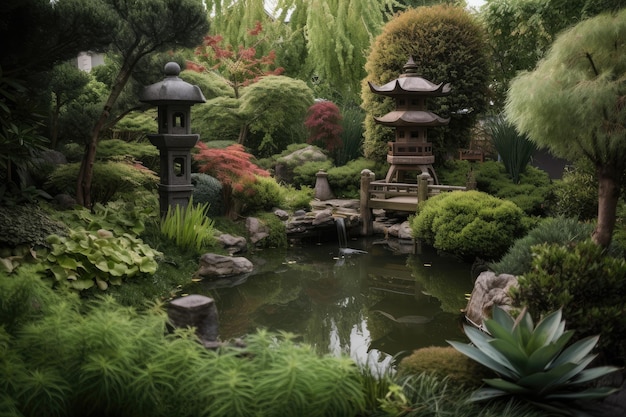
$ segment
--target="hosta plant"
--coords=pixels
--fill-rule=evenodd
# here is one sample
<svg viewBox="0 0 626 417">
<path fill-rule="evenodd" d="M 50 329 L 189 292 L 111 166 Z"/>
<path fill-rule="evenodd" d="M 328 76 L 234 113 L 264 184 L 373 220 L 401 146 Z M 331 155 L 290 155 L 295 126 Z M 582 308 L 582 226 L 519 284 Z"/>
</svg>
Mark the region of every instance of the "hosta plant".
<svg viewBox="0 0 626 417">
<path fill-rule="evenodd" d="M 101 290 L 106 290 L 110 284 L 120 285 L 123 279 L 139 276 L 143 274 L 150 275 L 155 273 L 158 265 L 157 258 L 162 254 L 128 232 L 116 237 L 111 231 L 101 229 L 95 232 L 82 229 L 71 230 L 68 237 L 51 235 L 46 239 L 51 248 L 45 259 L 46 269 L 51 273 L 47 274 L 53 277 L 54 281 L 61 284 L 66 283 L 73 289 L 81 291 L 97 285 Z"/>
<path fill-rule="evenodd" d="M 569 401 L 600 399 L 612 393 L 616 390 L 609 387 L 590 387 L 589 382 L 619 369 L 615 367 L 603 366 L 585 369 L 597 356 L 591 352 L 598 342 L 599 336 L 591 336 L 580 340 L 566 347 L 573 334 L 572 330 L 565 331 L 565 322 L 561 320 L 562 314 L 560 309 L 547 315 L 535 325 L 529 313 L 524 309 L 516 319 L 501 308 L 493 307 L 493 318 L 485 321 L 486 332 L 467 325 L 463 327 L 472 344 L 449 341 L 452 346 L 469 357 L 496 372 L 500 377 L 483 380 L 488 386 L 475 391 L 470 398 L 471 401 L 481 401 L 509 395 L 520 396 L 554 412 L 559 412 L 565 415 L 580 415 L 560 402 Z"/>
</svg>

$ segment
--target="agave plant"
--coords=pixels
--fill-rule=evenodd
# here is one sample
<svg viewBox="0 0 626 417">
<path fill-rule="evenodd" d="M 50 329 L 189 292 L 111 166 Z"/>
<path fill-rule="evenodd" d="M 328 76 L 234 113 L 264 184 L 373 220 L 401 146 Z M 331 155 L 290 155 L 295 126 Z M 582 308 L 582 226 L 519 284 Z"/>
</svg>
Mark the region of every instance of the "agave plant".
<svg viewBox="0 0 626 417">
<path fill-rule="evenodd" d="M 456 350 L 496 372 L 500 377 L 483 380 L 489 386 L 481 388 L 471 395 L 470 401 L 482 401 L 508 395 L 520 396 L 551 410 L 571 415 L 573 411 L 562 405 L 553 405 L 562 401 L 600 399 L 618 390 L 608 387 L 589 387 L 589 382 L 619 369 L 611 366 L 603 366 L 585 369 L 597 355 L 590 353 L 599 340 L 599 336 L 591 336 L 580 340 L 566 347 L 574 332 L 571 330 L 565 331 L 565 321 L 561 320 L 562 313 L 560 309 L 547 315 L 535 325 L 526 309 L 515 319 L 503 309 L 494 306 L 493 317 L 484 322 L 487 333 L 467 325 L 463 327 L 472 344 L 448 341 Z"/>
</svg>

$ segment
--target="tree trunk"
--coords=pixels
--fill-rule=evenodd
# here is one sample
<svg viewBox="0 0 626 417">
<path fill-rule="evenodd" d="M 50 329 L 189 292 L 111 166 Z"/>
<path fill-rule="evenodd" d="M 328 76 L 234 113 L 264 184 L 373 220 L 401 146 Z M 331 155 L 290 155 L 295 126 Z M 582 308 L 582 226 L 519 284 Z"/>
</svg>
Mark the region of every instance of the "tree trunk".
<svg viewBox="0 0 626 417">
<path fill-rule="evenodd" d="M 593 241 L 599 245 L 605 248 L 609 246 L 612 240 L 612 236 L 616 221 L 616 214 L 621 185 L 620 182 L 620 176 L 615 174 L 612 169 L 598 168 L 598 180 L 599 184 L 598 193 L 598 213 L 597 224 L 592 236 Z"/>
<path fill-rule="evenodd" d="M 95 161 L 97 144 L 110 116 L 111 109 L 124 88 L 137 61 L 136 59 L 130 62 L 124 62 L 118 74 L 102 111 L 91 132 L 91 136 L 82 159 L 77 182 L 76 200 L 78 204 L 88 208 L 92 207 L 91 193 L 91 189 L 93 177 L 93 168 Z"/>
<path fill-rule="evenodd" d="M 248 130 L 248 124 L 243 124 L 240 128 L 240 130 L 238 138 L 238 144 L 243 145 L 244 145 L 245 142 L 247 138 Z"/>
</svg>

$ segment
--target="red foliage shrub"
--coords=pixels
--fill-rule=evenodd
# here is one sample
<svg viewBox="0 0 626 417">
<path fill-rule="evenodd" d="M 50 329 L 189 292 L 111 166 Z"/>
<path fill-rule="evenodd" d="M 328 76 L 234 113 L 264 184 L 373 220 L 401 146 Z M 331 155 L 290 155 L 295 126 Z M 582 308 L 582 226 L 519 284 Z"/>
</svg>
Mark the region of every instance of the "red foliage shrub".
<svg viewBox="0 0 626 417">
<path fill-rule="evenodd" d="M 233 200 L 233 192 L 243 192 L 248 184 L 256 182 L 258 176 L 266 177 L 270 175 L 267 171 L 259 167 L 250 160 L 254 157 L 245 151 L 243 146 L 239 144 L 234 144 L 222 149 L 216 148 L 209 148 L 204 142 L 199 142 L 196 146 L 198 152 L 193 155 L 194 160 L 198 163 L 199 171 L 212 176 L 221 182 L 224 202 L 228 216 L 233 218 L 236 214 L 236 206 Z"/>
<path fill-rule="evenodd" d="M 309 130 L 309 136 L 306 143 L 315 145 L 332 152 L 342 146 L 341 134 L 343 130 L 341 123 L 342 117 L 339 108 L 333 103 L 329 101 L 321 101 L 315 103 L 310 107 L 305 121 L 305 125 Z"/>
</svg>

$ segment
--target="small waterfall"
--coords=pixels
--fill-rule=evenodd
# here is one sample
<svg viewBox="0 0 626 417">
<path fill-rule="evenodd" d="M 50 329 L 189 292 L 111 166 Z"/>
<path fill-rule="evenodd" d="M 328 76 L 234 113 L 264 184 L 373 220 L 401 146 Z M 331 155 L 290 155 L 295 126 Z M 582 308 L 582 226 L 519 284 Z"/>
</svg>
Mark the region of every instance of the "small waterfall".
<svg viewBox="0 0 626 417">
<path fill-rule="evenodd" d="M 348 248 L 347 234 L 344 219 L 343 217 L 335 217 L 335 222 L 337 229 L 339 248 L 339 253 L 343 256 L 347 255 L 360 254 L 365 254 L 368 252 L 360 250 Z"/>
<path fill-rule="evenodd" d="M 347 249 L 347 234 L 345 226 L 344 218 L 340 217 L 336 217 L 335 222 L 337 230 L 338 240 L 340 252 L 345 249 Z"/>
</svg>

